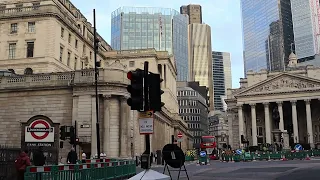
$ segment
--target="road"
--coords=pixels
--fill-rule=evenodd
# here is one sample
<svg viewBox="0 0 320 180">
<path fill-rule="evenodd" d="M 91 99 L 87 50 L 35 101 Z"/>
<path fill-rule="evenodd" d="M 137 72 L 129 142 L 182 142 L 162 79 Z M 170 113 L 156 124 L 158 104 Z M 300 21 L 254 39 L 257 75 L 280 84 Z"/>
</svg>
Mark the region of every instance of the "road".
<svg viewBox="0 0 320 180">
<path fill-rule="evenodd" d="M 238 162 L 234 163 L 228 162 L 211 161 L 211 165 L 206 165 L 198 166 L 195 164 L 190 164 L 186 166 L 190 180 L 311 180 L 320 179 L 320 159 L 312 159 L 310 160 L 302 160 L 280 161 L 266 161 L 244 162 Z M 153 167 L 152 169 L 162 173 L 163 171 L 163 166 L 161 167 Z M 185 172 L 181 172 L 180 180 L 187 180 Z M 176 180 L 178 172 L 171 172 L 173 180 Z M 142 171 L 139 167 L 137 170 L 138 173 Z M 169 174 L 166 172 L 167 176 Z"/>
</svg>

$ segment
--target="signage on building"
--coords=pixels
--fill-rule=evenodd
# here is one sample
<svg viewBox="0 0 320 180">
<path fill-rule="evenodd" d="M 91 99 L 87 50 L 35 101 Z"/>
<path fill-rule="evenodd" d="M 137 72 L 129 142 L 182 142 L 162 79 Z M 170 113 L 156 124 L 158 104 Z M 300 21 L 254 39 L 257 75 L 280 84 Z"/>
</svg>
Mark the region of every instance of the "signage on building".
<svg viewBox="0 0 320 180">
<path fill-rule="evenodd" d="M 154 130 L 154 126 L 153 111 L 148 111 L 144 112 L 139 112 L 139 128 L 140 134 L 153 134 Z"/>
<path fill-rule="evenodd" d="M 28 147 L 29 146 L 52 146 L 54 141 L 54 127 L 52 127 L 48 121 L 43 119 L 36 119 L 36 120 L 32 122 L 28 125 L 25 128 L 25 141 Z"/>
</svg>

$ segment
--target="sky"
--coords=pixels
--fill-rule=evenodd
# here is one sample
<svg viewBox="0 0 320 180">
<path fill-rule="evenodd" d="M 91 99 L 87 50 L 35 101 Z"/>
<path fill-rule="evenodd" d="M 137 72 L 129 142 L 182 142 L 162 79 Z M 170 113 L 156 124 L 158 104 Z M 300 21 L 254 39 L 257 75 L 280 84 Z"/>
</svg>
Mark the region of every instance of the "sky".
<svg viewBox="0 0 320 180">
<path fill-rule="evenodd" d="M 111 13 L 120 7 L 126 6 L 141 7 L 152 7 L 171 8 L 179 11 L 181 5 L 195 4 L 199 4 L 202 6 L 203 22 L 211 26 L 211 32 L 212 50 L 214 51 L 231 52 L 232 74 L 232 88 L 239 88 L 239 81 L 243 76 L 243 61 L 242 32 L 241 17 L 240 4 L 240 0 L 196 0 L 192 1 L 188 0 L 161 0 L 157 1 L 145 0 L 92 0 L 71 0 L 74 5 L 78 8 L 88 21 L 92 23 L 93 15 L 93 9 L 96 9 L 96 24 L 98 33 L 111 45 Z"/>
</svg>

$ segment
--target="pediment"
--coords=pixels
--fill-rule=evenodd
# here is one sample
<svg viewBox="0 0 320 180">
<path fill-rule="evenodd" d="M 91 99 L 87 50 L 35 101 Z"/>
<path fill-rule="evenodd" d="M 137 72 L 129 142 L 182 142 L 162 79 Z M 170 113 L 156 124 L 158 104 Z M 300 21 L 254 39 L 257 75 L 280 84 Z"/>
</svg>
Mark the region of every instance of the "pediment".
<svg viewBox="0 0 320 180">
<path fill-rule="evenodd" d="M 261 94 L 276 93 L 290 92 L 301 91 L 305 91 L 309 90 L 320 89 L 320 80 L 315 79 L 303 76 L 290 74 L 286 73 L 283 73 L 276 76 L 267 79 L 257 84 L 247 88 L 237 93 L 236 96 L 249 95 Z"/>
</svg>

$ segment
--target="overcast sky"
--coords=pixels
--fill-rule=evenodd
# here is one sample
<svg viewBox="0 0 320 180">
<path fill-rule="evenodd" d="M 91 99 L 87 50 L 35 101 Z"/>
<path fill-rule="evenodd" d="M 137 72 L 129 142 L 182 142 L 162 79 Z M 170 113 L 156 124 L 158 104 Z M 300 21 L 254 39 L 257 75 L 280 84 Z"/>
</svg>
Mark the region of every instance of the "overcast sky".
<svg viewBox="0 0 320 180">
<path fill-rule="evenodd" d="M 111 31 L 111 13 L 118 8 L 123 6 L 146 7 L 156 7 L 171 8 L 179 11 L 180 5 L 195 4 L 199 4 L 202 6 L 203 22 L 211 26 L 212 49 L 215 51 L 231 52 L 232 72 L 232 82 L 233 88 L 239 87 L 239 78 L 243 77 L 242 36 L 241 19 L 240 4 L 240 0 L 197 0 L 193 1 L 187 0 L 160 0 L 158 1 L 142 0 L 91 0 L 71 0 L 81 12 L 87 17 L 88 21 L 92 22 L 92 9 L 96 8 L 97 30 L 110 45 Z"/>
</svg>

